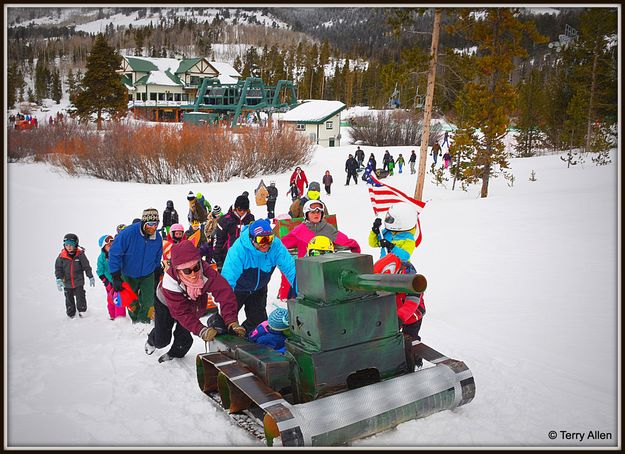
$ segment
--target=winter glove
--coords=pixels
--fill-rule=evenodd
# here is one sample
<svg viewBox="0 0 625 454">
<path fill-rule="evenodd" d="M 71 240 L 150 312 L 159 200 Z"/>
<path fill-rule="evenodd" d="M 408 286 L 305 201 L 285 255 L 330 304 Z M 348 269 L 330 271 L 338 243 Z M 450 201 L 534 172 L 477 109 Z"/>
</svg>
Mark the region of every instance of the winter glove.
<svg viewBox="0 0 625 454">
<path fill-rule="evenodd" d="M 382 239 L 380 242 L 381 247 L 382 247 L 386 248 L 389 253 L 394 247 L 393 243 L 385 239 Z"/>
<path fill-rule="evenodd" d="M 100 278 L 100 279 L 105 287 L 105 288 L 107 292 L 111 292 L 113 289 L 112 283 L 103 275 L 98 277 Z"/>
<path fill-rule="evenodd" d="M 240 337 L 244 337 L 246 333 L 246 332 L 245 328 L 241 327 L 236 321 L 231 323 L 228 326 L 229 331 L 231 331 L 235 334 Z"/>
<path fill-rule="evenodd" d="M 90 277 L 89 279 L 90 287 L 95 287 L 95 281 L 94 277 Z"/>
<path fill-rule="evenodd" d="M 113 289 L 117 292 L 121 291 L 123 287 L 122 286 L 122 281 L 120 273 L 114 273 L 113 275 L 112 273 L 113 281 Z"/>
<path fill-rule="evenodd" d="M 382 219 L 378 218 L 377 217 L 374 221 L 373 225 L 371 230 L 377 235 L 381 234 L 380 233 L 380 227 L 382 223 Z"/>
<path fill-rule="evenodd" d="M 64 289 L 64 285 L 62 280 L 60 279 L 56 279 L 56 284 L 59 291 L 63 291 Z"/>
<path fill-rule="evenodd" d="M 209 342 L 213 341 L 218 333 L 216 329 L 212 327 L 205 327 L 199 332 L 199 337 L 203 339 L 205 342 Z"/>
</svg>

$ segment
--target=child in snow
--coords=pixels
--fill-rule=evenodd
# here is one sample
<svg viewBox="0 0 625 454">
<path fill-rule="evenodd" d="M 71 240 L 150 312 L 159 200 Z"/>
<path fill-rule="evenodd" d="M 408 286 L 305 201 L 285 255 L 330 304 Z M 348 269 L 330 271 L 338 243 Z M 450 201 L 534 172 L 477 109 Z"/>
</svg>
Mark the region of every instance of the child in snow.
<svg viewBox="0 0 625 454">
<path fill-rule="evenodd" d="M 400 153 L 398 158 L 396 162 L 399 168 L 399 172 L 401 175 L 403 167 L 405 163 L 404 159 L 401 153 Z"/>
<path fill-rule="evenodd" d="M 325 174 L 322 179 L 322 183 L 324 184 L 326 195 L 330 195 L 331 193 L 331 186 L 333 182 L 333 178 L 329 170 L 326 170 Z"/>
<path fill-rule="evenodd" d="M 291 197 L 292 201 L 294 201 L 299 198 L 299 190 L 296 183 L 295 182 L 291 182 L 290 186 L 289 193 Z"/>
<path fill-rule="evenodd" d="M 426 312 L 423 293 L 416 295 L 409 295 L 399 292 L 396 295 L 396 306 L 398 319 L 401 331 L 407 339 L 406 345 L 411 346 L 414 340 L 421 340 L 419 333 L 423 317 Z M 394 253 L 389 253 L 374 264 L 374 274 L 416 274 L 417 272 L 414 266 L 408 261 L 401 261 Z M 411 347 L 409 348 L 406 353 L 408 364 L 419 368 L 423 367 L 422 358 L 413 356 Z"/>
<path fill-rule="evenodd" d="M 87 309 L 87 305 L 86 296 L 84 288 L 84 273 L 89 278 L 90 286 L 94 288 L 95 282 L 92 270 L 83 248 L 79 247 L 79 241 L 77 235 L 68 232 L 63 239 L 63 249 L 55 261 L 55 268 L 56 284 L 59 291 L 64 291 L 67 316 L 74 319 L 77 309 L 81 317 Z"/>
<path fill-rule="evenodd" d="M 418 217 L 416 206 L 406 202 L 400 202 L 391 206 L 385 215 L 384 224 L 385 228 L 380 230 L 382 222 L 381 218 L 376 218 L 369 235 L 369 245 L 372 247 L 381 247 L 381 258 L 391 252 L 398 256 L 400 260 L 405 261 L 409 260 L 416 246 L 415 237 L 419 236 Z"/>
<path fill-rule="evenodd" d="M 96 273 L 102 282 L 106 290 L 107 296 L 107 307 L 110 320 L 113 320 L 117 317 L 126 317 L 126 311 L 125 307 L 115 305 L 113 298 L 114 290 L 112 284 L 112 275 L 110 274 L 108 260 L 108 253 L 114 238 L 110 235 L 102 235 L 98 242 L 101 252 L 98 258 L 97 263 Z"/>
<path fill-rule="evenodd" d="M 446 170 L 449 166 L 451 162 L 451 155 L 449 151 L 447 151 L 443 156 L 444 163 L 444 167 Z"/>
<path fill-rule="evenodd" d="M 285 353 L 285 341 L 287 337 L 285 333 L 289 328 L 288 309 L 277 307 L 269 315 L 267 320 L 259 324 L 256 328 L 249 336 L 250 341 L 260 344 L 267 345 L 280 352 Z"/>
<path fill-rule="evenodd" d="M 395 161 L 391 154 L 389 157 L 388 166 L 389 176 L 393 176 L 394 174 Z"/>
</svg>

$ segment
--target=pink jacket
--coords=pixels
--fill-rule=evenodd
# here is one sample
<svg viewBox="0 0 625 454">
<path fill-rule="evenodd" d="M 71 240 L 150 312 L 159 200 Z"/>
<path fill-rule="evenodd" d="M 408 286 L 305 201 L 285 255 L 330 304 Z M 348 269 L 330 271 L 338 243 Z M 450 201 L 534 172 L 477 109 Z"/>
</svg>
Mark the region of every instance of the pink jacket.
<svg viewBox="0 0 625 454">
<path fill-rule="evenodd" d="M 306 255 L 307 251 L 307 246 L 309 242 L 316 234 L 308 228 L 305 223 L 301 223 L 285 236 L 281 238 L 282 243 L 288 248 L 298 247 L 298 258 Z M 361 249 L 358 243 L 341 232 L 339 231 L 334 242 L 335 245 L 349 247 L 352 253 L 360 253 Z"/>
</svg>

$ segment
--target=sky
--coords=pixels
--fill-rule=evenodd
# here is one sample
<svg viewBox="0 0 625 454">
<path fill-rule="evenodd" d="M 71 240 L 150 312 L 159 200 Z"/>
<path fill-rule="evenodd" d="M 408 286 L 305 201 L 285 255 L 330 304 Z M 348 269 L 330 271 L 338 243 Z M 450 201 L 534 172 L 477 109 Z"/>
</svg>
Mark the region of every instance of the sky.
<svg viewBox="0 0 625 454">
<path fill-rule="evenodd" d="M 620 173 L 615 149 L 611 165 L 599 167 L 590 162 L 568 169 L 558 155 L 511 160 L 514 186 L 502 178 L 492 180 L 488 198 L 480 198 L 478 185 L 466 191 L 433 185 L 431 173 L 426 176 L 423 200 L 428 202 L 420 218 L 424 239 L 411 258 L 414 265 L 428 280 L 425 317 L 421 331 L 422 341 L 450 357 L 461 360 L 472 370 L 476 385 L 476 398 L 465 406 L 401 424 L 395 429 L 351 444 L 355 447 L 595 447 L 620 445 L 620 307 L 616 304 L 620 291 L 620 210 Z M 118 223 L 129 223 L 149 206 L 164 210 L 166 201 L 172 199 L 182 219 L 186 218 L 187 191 L 203 192 L 210 202 L 227 208 L 244 189 L 252 193 L 261 177 L 206 184 L 154 185 L 103 181 L 88 177 L 70 177 L 45 164 L 13 163 L 6 165 L 8 237 L 6 262 L 7 302 L 5 306 L 6 444 L 12 447 L 259 447 L 263 445 L 238 427 L 200 391 L 195 374 L 195 355 L 205 351 L 205 343 L 197 338 L 186 357 L 159 365 L 157 359 L 165 350 L 148 357 L 143 350 L 148 330 L 132 325 L 129 319 L 108 320 L 103 286 L 87 287 L 88 318 L 69 320 L 65 314 L 62 294 L 55 287 L 53 268 L 65 233 L 76 232 L 93 267 L 97 261 L 99 236 L 113 233 Z M 356 147 L 317 148 L 310 164 L 302 167 L 310 180 L 319 180 L 327 168 L 336 177 L 331 196 L 321 195 L 337 218 L 339 229 L 359 242 L 364 253 L 379 257 L 379 250 L 369 247 L 366 240 L 374 217 L 365 184 L 344 186 L 344 162 Z M 288 211 L 288 173 L 261 176 L 265 181 L 275 178 L 280 194 L 275 213 Z M 384 181 L 411 194 L 416 180 L 405 169 Z M 408 157 L 411 147 L 362 147 L 367 157 L 372 151 L 380 162 L 385 148 Z M 566 433 L 596 431 L 612 436 L 607 440 L 565 439 Z M 269 286 L 269 307 L 275 302 L 280 278 L 276 271 Z M 252 202 L 252 211 L 258 218 L 267 212 Z M 557 439 L 548 439 L 550 430 L 557 430 Z M 533 170 L 536 181 L 528 180 Z"/>
</svg>

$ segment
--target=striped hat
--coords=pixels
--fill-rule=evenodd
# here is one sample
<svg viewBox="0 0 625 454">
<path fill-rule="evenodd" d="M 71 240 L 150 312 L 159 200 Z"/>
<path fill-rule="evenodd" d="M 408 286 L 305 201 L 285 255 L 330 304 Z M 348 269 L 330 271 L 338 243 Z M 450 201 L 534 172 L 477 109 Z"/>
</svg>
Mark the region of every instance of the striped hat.
<svg viewBox="0 0 625 454">
<path fill-rule="evenodd" d="M 152 208 L 144 209 L 141 220 L 143 222 L 159 221 L 159 213 L 156 209 Z"/>
</svg>

